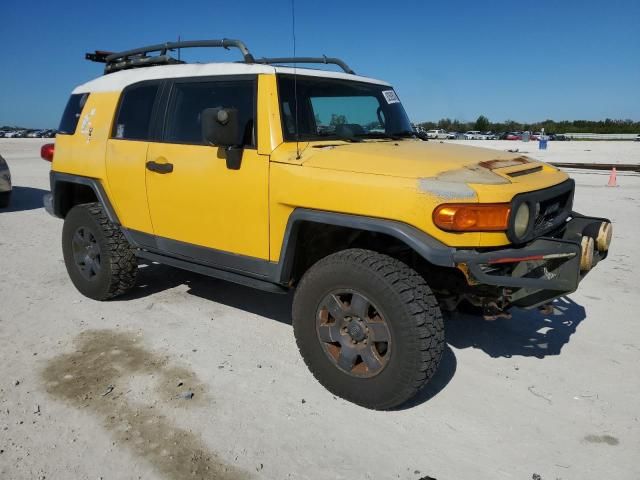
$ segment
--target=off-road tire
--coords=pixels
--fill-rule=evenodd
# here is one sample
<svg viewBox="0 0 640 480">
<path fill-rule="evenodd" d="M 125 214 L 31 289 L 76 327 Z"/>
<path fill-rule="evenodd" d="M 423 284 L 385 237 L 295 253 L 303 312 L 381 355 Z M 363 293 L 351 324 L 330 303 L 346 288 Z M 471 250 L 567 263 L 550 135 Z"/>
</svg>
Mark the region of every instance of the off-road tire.
<svg viewBox="0 0 640 480">
<path fill-rule="evenodd" d="M 110 222 L 100 203 L 89 203 L 75 206 L 70 210 L 65 218 L 62 235 L 62 247 L 65 264 L 69 275 L 74 285 L 83 295 L 96 300 L 107 300 L 126 293 L 135 285 L 138 267 L 136 258 L 133 250 L 118 226 Z M 84 277 L 74 258 L 72 242 L 73 236 L 81 228 L 90 232 L 96 240 L 100 250 L 100 271 L 90 280 Z"/>
<path fill-rule="evenodd" d="M 7 191 L 9 192 L 0 192 L 0 208 L 5 208 L 9 207 L 10 203 L 11 195 L 12 191 Z"/>
<path fill-rule="evenodd" d="M 388 409 L 398 406 L 412 397 L 427 383 L 437 370 L 444 348 L 444 324 L 437 301 L 422 276 L 399 260 L 376 252 L 362 249 L 349 249 L 325 257 L 312 266 L 303 276 L 295 292 L 292 310 L 294 332 L 299 350 L 310 371 L 319 382 L 332 393 L 356 404 L 373 409 Z M 340 288 L 357 290 L 372 301 L 382 312 L 389 327 L 392 341 L 388 363 L 381 372 L 371 378 L 358 378 L 346 373 L 330 360 L 316 331 L 316 316 L 322 300 L 330 292 Z"/>
</svg>

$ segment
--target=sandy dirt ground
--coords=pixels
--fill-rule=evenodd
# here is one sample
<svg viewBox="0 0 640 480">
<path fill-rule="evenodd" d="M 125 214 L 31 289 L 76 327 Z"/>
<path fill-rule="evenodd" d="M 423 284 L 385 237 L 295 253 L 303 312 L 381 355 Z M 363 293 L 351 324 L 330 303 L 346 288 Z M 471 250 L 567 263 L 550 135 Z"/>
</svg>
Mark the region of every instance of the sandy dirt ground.
<svg viewBox="0 0 640 480">
<path fill-rule="evenodd" d="M 610 257 L 587 276 L 577 293 L 555 302 L 554 314 L 544 316 L 536 311 L 516 311 L 512 319 L 490 322 L 457 313 L 446 318 L 447 348 L 440 368 L 432 382 L 409 404 L 390 412 L 373 412 L 335 398 L 314 380 L 297 352 L 290 323 L 290 298 L 258 291 L 158 265 L 142 267 L 137 288 L 123 299 L 102 303 L 82 297 L 67 278 L 60 247 L 62 222 L 45 214 L 40 199 L 48 189 L 49 164 L 39 159 L 40 140 L 0 140 L 0 151 L 11 167 L 15 188 L 12 208 L 0 212 L 0 479 L 8 479 L 312 479 L 630 479 L 640 479 L 640 321 L 640 296 L 635 272 L 640 271 L 640 176 L 618 175 L 619 188 L 606 187 L 607 173 L 577 173 L 576 210 L 613 219 L 615 236 Z M 621 142 L 553 144 L 546 154 L 558 161 L 581 161 L 594 155 L 626 162 L 637 161 L 640 145 Z"/>
</svg>

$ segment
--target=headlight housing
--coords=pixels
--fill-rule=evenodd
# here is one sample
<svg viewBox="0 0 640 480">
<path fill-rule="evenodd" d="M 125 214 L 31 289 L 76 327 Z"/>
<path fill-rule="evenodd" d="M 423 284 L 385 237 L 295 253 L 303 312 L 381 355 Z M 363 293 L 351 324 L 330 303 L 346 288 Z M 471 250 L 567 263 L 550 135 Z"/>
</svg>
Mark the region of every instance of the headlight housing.
<svg viewBox="0 0 640 480">
<path fill-rule="evenodd" d="M 531 217 L 531 208 L 527 202 L 522 202 L 517 208 L 513 217 L 513 224 L 512 226 L 514 234 L 517 239 L 523 239 L 526 235 L 529 228 Z"/>
</svg>

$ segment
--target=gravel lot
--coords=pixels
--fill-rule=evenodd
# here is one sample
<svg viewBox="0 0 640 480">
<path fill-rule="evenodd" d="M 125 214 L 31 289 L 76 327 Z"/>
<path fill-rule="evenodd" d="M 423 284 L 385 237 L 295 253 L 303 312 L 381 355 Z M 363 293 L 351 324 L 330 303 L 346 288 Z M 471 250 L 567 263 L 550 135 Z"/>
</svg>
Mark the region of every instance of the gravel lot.
<svg viewBox="0 0 640 480">
<path fill-rule="evenodd" d="M 268 478 L 273 479 L 640 479 L 640 371 L 640 295 L 634 272 L 640 271 L 638 240 L 640 233 L 640 175 L 618 174 L 619 188 L 607 188 L 607 173 L 572 173 L 577 182 L 576 210 L 613 219 L 614 239 L 610 258 L 588 276 L 577 293 L 556 302 L 554 315 L 518 310 L 512 319 L 489 322 L 456 313 L 446 322 L 448 347 L 438 374 L 413 403 L 393 412 L 372 412 L 335 398 L 314 380 L 297 353 L 290 323 L 290 298 L 261 292 L 155 264 L 141 269 L 138 288 L 122 300 L 100 303 L 82 297 L 68 281 L 60 248 L 62 222 L 45 214 L 40 199 L 47 190 L 49 164 L 39 159 L 40 140 L 0 138 L 0 151 L 12 169 L 15 190 L 12 208 L 0 212 L 0 479 Z M 640 145 L 629 142 L 553 142 L 541 158 L 556 161 L 640 162 Z M 496 149 L 518 148 L 539 158 L 536 144 L 516 142 L 476 142 Z M 76 376 L 84 381 L 64 383 Z"/>
</svg>

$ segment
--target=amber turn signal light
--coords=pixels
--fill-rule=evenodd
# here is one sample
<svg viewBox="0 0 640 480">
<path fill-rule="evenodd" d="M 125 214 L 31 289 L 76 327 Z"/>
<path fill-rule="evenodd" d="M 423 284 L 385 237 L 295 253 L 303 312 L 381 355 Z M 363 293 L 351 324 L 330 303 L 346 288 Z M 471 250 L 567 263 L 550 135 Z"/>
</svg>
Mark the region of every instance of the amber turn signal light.
<svg viewBox="0 0 640 480">
<path fill-rule="evenodd" d="M 444 204 L 436 208 L 433 215 L 434 223 L 440 228 L 447 231 L 503 231 L 507 230 L 510 211 L 510 204 Z"/>
</svg>

